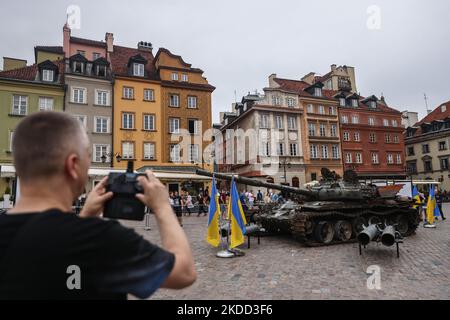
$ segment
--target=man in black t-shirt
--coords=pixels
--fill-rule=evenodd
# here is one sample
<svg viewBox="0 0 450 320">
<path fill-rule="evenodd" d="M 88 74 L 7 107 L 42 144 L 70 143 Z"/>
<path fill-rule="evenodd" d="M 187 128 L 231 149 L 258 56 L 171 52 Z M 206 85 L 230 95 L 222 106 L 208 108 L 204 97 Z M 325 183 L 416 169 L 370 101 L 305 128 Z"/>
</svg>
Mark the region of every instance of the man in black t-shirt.
<svg viewBox="0 0 450 320">
<path fill-rule="evenodd" d="M 90 162 L 90 144 L 85 131 L 78 120 L 67 114 L 52 112 L 41 112 L 27 117 L 16 128 L 13 140 L 13 154 L 16 171 L 20 181 L 20 197 L 15 207 L 6 214 L 0 215 L 0 299 L 125 299 L 128 293 L 140 298 L 147 298 L 160 287 L 178 289 L 186 287 L 195 282 L 196 274 L 193 258 L 186 236 L 178 224 L 168 201 L 168 194 L 163 184 L 148 170 L 147 178 L 139 177 L 139 183 L 145 192 L 135 196 L 154 212 L 161 236 L 162 248 L 150 243 L 131 229 L 126 228 L 116 221 L 104 220 L 100 218 L 105 202 L 114 195 L 105 191 L 106 177 L 88 195 L 84 208 L 78 216 L 70 212 L 72 203 L 82 193 L 87 182 Z"/>
</svg>

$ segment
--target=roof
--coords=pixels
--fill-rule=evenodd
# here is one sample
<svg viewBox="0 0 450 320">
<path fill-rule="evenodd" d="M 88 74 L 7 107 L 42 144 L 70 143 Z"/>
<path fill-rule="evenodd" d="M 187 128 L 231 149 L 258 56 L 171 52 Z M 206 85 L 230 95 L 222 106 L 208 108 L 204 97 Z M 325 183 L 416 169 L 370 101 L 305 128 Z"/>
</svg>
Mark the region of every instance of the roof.
<svg viewBox="0 0 450 320">
<path fill-rule="evenodd" d="M 192 71 L 197 72 L 204 73 L 203 70 L 202 70 L 198 68 L 192 68 L 192 64 L 190 64 L 184 61 L 183 59 L 180 55 L 176 55 L 171 52 L 171 51 L 165 48 L 160 48 L 157 53 L 155 57 L 155 61 L 157 61 L 159 57 L 159 55 L 163 52 L 170 56 L 171 57 L 179 60 L 183 66 L 191 70 Z M 163 68 L 168 66 L 161 66 Z"/>
<path fill-rule="evenodd" d="M 434 121 L 443 120 L 444 120 L 450 117 L 450 101 L 448 101 L 441 104 L 437 107 L 430 113 L 420 121 L 413 126 L 419 126 L 424 123 L 430 123 Z M 446 107 L 444 112 L 443 112 L 441 107 L 445 105 Z"/>
<path fill-rule="evenodd" d="M 64 54 L 64 51 L 62 46 L 36 46 L 35 49 L 35 51 L 41 51 L 58 54 Z"/>
<path fill-rule="evenodd" d="M 111 68 L 114 74 L 120 76 L 130 76 L 128 73 L 128 65 L 130 58 L 140 55 L 144 58 L 148 60 L 148 62 L 145 67 L 146 75 L 146 79 L 153 79 L 158 80 L 159 78 L 156 72 L 153 62 L 154 58 L 153 54 L 149 51 L 145 51 L 137 49 L 124 47 L 115 45 L 114 50 L 111 54 Z"/>
<path fill-rule="evenodd" d="M 70 42 L 73 43 L 83 44 L 85 45 L 101 47 L 106 48 L 106 43 L 102 41 L 98 41 L 87 39 L 74 37 L 70 37 Z"/>
<path fill-rule="evenodd" d="M 22 68 L 12 70 L 0 72 L 0 79 L 22 80 L 27 81 L 34 81 L 36 80 L 36 76 L 38 72 L 38 64 L 32 64 L 34 65 L 24 67 Z M 58 68 L 59 74 L 63 74 L 64 72 L 64 63 L 61 59 L 57 61 L 52 61 Z"/>
</svg>

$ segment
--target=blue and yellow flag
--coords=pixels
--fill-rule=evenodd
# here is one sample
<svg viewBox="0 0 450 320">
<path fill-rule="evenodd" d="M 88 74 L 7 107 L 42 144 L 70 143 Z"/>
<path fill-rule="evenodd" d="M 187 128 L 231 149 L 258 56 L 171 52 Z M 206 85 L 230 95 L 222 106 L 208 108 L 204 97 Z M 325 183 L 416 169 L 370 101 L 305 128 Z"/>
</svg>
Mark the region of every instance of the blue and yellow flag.
<svg viewBox="0 0 450 320">
<path fill-rule="evenodd" d="M 212 182 L 211 199 L 209 207 L 208 229 L 207 234 L 206 241 L 214 247 L 218 247 L 220 243 L 219 223 L 220 209 L 218 195 L 216 188 L 216 184 L 214 176 L 213 177 Z"/>
<path fill-rule="evenodd" d="M 435 216 L 439 216 L 439 209 L 436 204 L 435 190 L 434 185 L 431 185 L 426 211 L 427 221 L 428 223 L 433 224 Z"/>
<path fill-rule="evenodd" d="M 231 194 L 228 211 L 228 216 L 230 217 L 231 237 L 231 243 L 230 247 L 234 248 L 240 245 L 245 242 L 244 237 L 246 230 L 246 224 L 247 224 L 245 216 L 236 185 L 235 181 L 233 178 L 231 188 Z"/>
<path fill-rule="evenodd" d="M 416 186 L 413 187 L 412 195 L 412 199 L 415 200 L 416 204 L 412 207 L 414 208 L 415 208 L 415 209 L 421 205 L 421 199 L 418 191 Z"/>
</svg>

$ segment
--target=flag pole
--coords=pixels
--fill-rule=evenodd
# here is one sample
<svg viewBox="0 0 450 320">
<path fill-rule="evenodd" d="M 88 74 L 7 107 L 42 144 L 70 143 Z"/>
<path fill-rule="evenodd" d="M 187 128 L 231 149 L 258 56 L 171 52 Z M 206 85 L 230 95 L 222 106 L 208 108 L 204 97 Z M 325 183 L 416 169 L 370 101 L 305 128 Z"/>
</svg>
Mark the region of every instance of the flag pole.
<svg viewBox="0 0 450 320">
<path fill-rule="evenodd" d="M 222 240 L 221 242 L 222 250 L 218 252 L 217 252 L 216 256 L 220 258 L 232 258 L 235 256 L 232 252 L 228 251 L 230 250 L 229 243 L 229 237 L 231 230 L 231 222 L 227 219 L 223 219 L 222 213 L 221 215 L 221 220 L 225 220 L 226 222 L 225 226 L 228 226 L 227 231 L 226 242 L 222 241 L 224 240 L 222 234 L 221 229 L 220 231 L 220 235 Z M 226 205 L 227 213 L 229 209 L 229 204 Z M 231 191 L 230 193 L 230 202 L 231 200 Z M 234 180 L 234 176 L 233 174 L 232 181 Z"/>
</svg>

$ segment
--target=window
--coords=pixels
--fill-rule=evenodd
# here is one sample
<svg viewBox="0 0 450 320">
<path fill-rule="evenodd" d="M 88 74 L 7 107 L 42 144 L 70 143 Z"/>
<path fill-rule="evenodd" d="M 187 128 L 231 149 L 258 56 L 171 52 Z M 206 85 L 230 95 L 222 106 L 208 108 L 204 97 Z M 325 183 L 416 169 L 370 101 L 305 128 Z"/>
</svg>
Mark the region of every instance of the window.
<svg viewBox="0 0 450 320">
<path fill-rule="evenodd" d="M 268 128 L 269 126 L 269 116 L 266 114 L 261 114 L 260 125 L 261 128 Z"/>
<path fill-rule="evenodd" d="M 83 56 L 87 55 L 86 54 L 86 52 L 82 50 L 77 50 L 77 54 L 79 54 Z"/>
<path fill-rule="evenodd" d="M 312 104 L 308 104 L 307 107 L 307 112 L 310 113 L 314 113 L 314 106 Z"/>
<path fill-rule="evenodd" d="M 394 162 L 393 155 L 389 153 L 387 155 L 387 163 L 389 164 L 393 164 Z"/>
<path fill-rule="evenodd" d="M 188 82 L 188 75 L 186 74 L 182 74 L 182 81 L 184 82 Z"/>
<path fill-rule="evenodd" d="M 78 73 L 83 73 L 84 71 L 84 63 L 79 61 L 74 61 L 73 64 L 73 72 Z"/>
<path fill-rule="evenodd" d="M 152 89 L 144 89 L 144 100 L 147 101 L 155 101 L 154 94 L 154 90 Z"/>
<path fill-rule="evenodd" d="M 109 131 L 109 117 L 94 117 L 94 132 L 97 133 L 108 133 Z"/>
<path fill-rule="evenodd" d="M 320 135 L 321 137 L 325 137 L 326 135 L 326 128 L 325 124 L 320 124 Z"/>
<path fill-rule="evenodd" d="M 109 91 L 100 90 L 96 90 L 96 104 L 102 106 L 108 106 L 109 104 Z"/>
<path fill-rule="evenodd" d="M 391 135 L 389 134 L 385 134 L 385 141 L 386 143 L 390 143 L 391 141 Z"/>
<path fill-rule="evenodd" d="M 345 156 L 345 162 L 349 164 L 352 163 L 352 154 L 350 153 L 346 153 Z"/>
<path fill-rule="evenodd" d="M 424 144 L 423 146 L 422 144 L 422 153 L 425 154 L 430 152 L 429 147 L 429 145 L 428 144 Z"/>
<path fill-rule="evenodd" d="M 308 130 L 309 136 L 313 136 L 317 135 L 315 133 L 315 124 L 311 123 L 309 123 L 308 126 Z"/>
<path fill-rule="evenodd" d="M 316 181 L 317 179 L 317 173 L 311 173 L 311 179 L 312 181 Z"/>
<path fill-rule="evenodd" d="M 100 56 L 100 53 L 98 53 L 94 52 L 93 55 L 93 61 L 98 60 L 96 59 L 100 58 L 101 54 Z"/>
<path fill-rule="evenodd" d="M 318 149 L 317 145 L 310 145 L 311 160 L 312 159 L 317 159 L 318 157 Z"/>
<path fill-rule="evenodd" d="M 135 76 L 144 77 L 144 73 L 145 68 L 144 64 L 134 63 L 133 66 L 133 75 Z"/>
<path fill-rule="evenodd" d="M 48 70 L 44 69 L 43 72 L 42 76 L 42 80 L 48 82 L 53 82 L 54 80 L 54 71 L 52 70 Z"/>
<path fill-rule="evenodd" d="M 434 169 L 432 169 L 432 164 L 431 160 L 425 160 L 424 163 L 424 171 L 426 172 L 430 172 Z"/>
<path fill-rule="evenodd" d="M 394 135 L 393 138 L 393 142 L 395 143 L 399 143 L 399 136 L 398 135 Z"/>
<path fill-rule="evenodd" d="M 362 154 L 360 153 L 355 153 L 355 162 L 359 164 L 363 163 L 362 158 Z"/>
<path fill-rule="evenodd" d="M 287 98 L 286 100 L 288 108 L 289 107 L 294 107 L 295 105 L 295 99 L 293 98 Z"/>
<path fill-rule="evenodd" d="M 401 154 L 396 154 L 396 162 L 397 164 L 401 164 L 402 163 L 402 159 Z"/>
<path fill-rule="evenodd" d="M 449 159 L 447 158 L 441 158 L 440 161 L 441 170 L 449 170 Z"/>
<path fill-rule="evenodd" d="M 339 159 L 340 157 L 340 153 L 339 146 L 337 145 L 333 145 L 332 148 L 332 155 L 333 159 Z"/>
<path fill-rule="evenodd" d="M 369 117 L 368 119 L 368 123 L 370 126 L 374 126 L 375 124 L 375 119 L 373 117 Z"/>
<path fill-rule="evenodd" d="M 276 116 L 275 119 L 276 129 L 283 129 L 283 117 L 281 116 Z"/>
<path fill-rule="evenodd" d="M 84 127 L 85 128 L 87 128 L 87 117 L 84 115 L 74 115 L 81 123 Z"/>
<path fill-rule="evenodd" d="M 339 105 L 343 107 L 347 106 L 346 105 L 346 101 L 345 98 L 339 98 Z"/>
<path fill-rule="evenodd" d="M 284 154 L 284 143 L 278 143 L 277 148 L 277 155 L 279 156 L 283 156 Z"/>
<path fill-rule="evenodd" d="M 188 108 L 197 108 L 197 97 L 195 96 L 188 96 Z"/>
<path fill-rule="evenodd" d="M 297 144 L 295 143 L 291 143 L 290 146 L 290 156 L 297 156 Z"/>
<path fill-rule="evenodd" d="M 289 116 L 288 119 L 288 129 L 291 130 L 296 130 L 297 126 L 297 118 L 292 116 Z"/>
<path fill-rule="evenodd" d="M 155 129 L 155 115 L 149 114 L 144 114 L 143 117 L 143 130 L 148 131 L 154 131 Z"/>
<path fill-rule="evenodd" d="M 172 81 L 178 81 L 178 73 L 173 72 L 171 78 L 172 76 Z"/>
<path fill-rule="evenodd" d="M 27 115 L 28 103 L 28 98 L 27 96 L 13 95 L 13 99 L 12 112 L 13 115 Z"/>
<path fill-rule="evenodd" d="M 332 115 L 336 115 L 336 108 L 332 106 L 330 106 L 329 109 L 329 114 Z"/>
<path fill-rule="evenodd" d="M 122 145 L 122 158 L 125 159 L 134 159 L 134 143 L 132 142 L 123 142 Z"/>
<path fill-rule="evenodd" d="M 122 116 L 122 129 L 134 129 L 134 116 L 136 116 L 132 113 L 123 113 Z"/>
<path fill-rule="evenodd" d="M 416 162 L 408 162 L 407 165 L 407 172 L 411 174 L 413 173 L 417 173 L 417 166 Z"/>
<path fill-rule="evenodd" d="M 343 141 L 350 141 L 350 133 L 348 132 L 344 132 L 343 135 Z"/>
<path fill-rule="evenodd" d="M 314 88 L 314 96 L 322 96 L 322 89 L 320 88 Z"/>
<path fill-rule="evenodd" d="M 383 119 L 383 125 L 386 127 L 390 126 L 389 125 L 389 120 L 385 119 Z"/>
<path fill-rule="evenodd" d="M 337 126 L 338 125 L 332 124 L 330 128 L 330 136 L 332 137 L 336 137 L 337 135 Z"/>
<path fill-rule="evenodd" d="M 372 143 L 376 143 L 377 139 L 376 141 L 376 134 L 374 133 L 370 133 L 369 136 L 369 141 Z"/>
<path fill-rule="evenodd" d="M 409 147 L 407 148 L 408 154 L 408 156 L 414 156 L 415 154 L 414 147 Z"/>
<path fill-rule="evenodd" d="M 345 124 L 349 123 L 348 122 L 348 116 L 344 115 L 341 117 L 341 122 Z"/>
<path fill-rule="evenodd" d="M 264 156 L 269 156 L 270 152 L 270 143 L 268 142 L 263 142 L 261 145 L 261 155 Z"/>
<path fill-rule="evenodd" d="M 358 107 L 358 100 L 356 99 L 352 99 L 352 107 Z"/>
<path fill-rule="evenodd" d="M 360 140 L 360 133 L 358 132 L 354 132 L 354 141 L 355 141 L 359 142 Z"/>
<path fill-rule="evenodd" d="M 97 67 L 96 65 L 96 75 L 100 77 L 106 77 L 106 66 L 102 65 L 98 65 Z"/>
<path fill-rule="evenodd" d="M 329 157 L 329 150 L 327 145 L 322 145 L 322 158 L 324 159 L 328 159 Z"/>
<path fill-rule="evenodd" d="M 128 87 L 123 87 L 123 98 L 126 99 L 134 99 L 134 88 Z"/>
<path fill-rule="evenodd" d="M 180 160 L 180 152 L 181 150 L 180 145 L 170 145 L 170 161 L 173 162 L 179 162 Z"/>
<path fill-rule="evenodd" d="M 379 160 L 378 153 L 372 153 L 372 163 L 375 164 L 379 164 Z"/>
<path fill-rule="evenodd" d="M 104 162 L 102 158 L 104 155 L 105 163 L 110 161 L 109 158 L 108 153 L 109 155 L 109 145 L 101 144 L 94 144 L 93 147 L 93 162 L 100 163 Z"/>
<path fill-rule="evenodd" d="M 86 103 L 86 89 L 82 88 L 73 88 L 72 91 L 72 103 L 77 103 L 82 104 Z"/>
<path fill-rule="evenodd" d="M 169 118 L 169 133 L 174 134 L 179 133 L 180 125 L 180 119 L 178 118 Z"/>
<path fill-rule="evenodd" d="M 398 125 L 397 120 L 392 120 L 392 127 L 397 127 Z"/>
<path fill-rule="evenodd" d="M 52 98 L 44 97 L 40 97 L 39 100 L 39 110 L 42 111 L 52 111 L 53 109 L 54 99 Z"/>
<path fill-rule="evenodd" d="M 198 162 L 199 160 L 199 145 L 190 145 L 189 148 L 189 161 L 192 162 Z"/>
<path fill-rule="evenodd" d="M 325 110 L 324 106 L 320 105 L 319 107 L 318 105 L 318 113 L 321 114 L 325 114 Z"/>
<path fill-rule="evenodd" d="M 199 123 L 197 119 L 189 119 L 188 122 L 188 126 L 189 132 L 191 135 L 194 134 L 196 134 L 195 135 L 199 133 L 198 127 L 198 123 Z"/>
<path fill-rule="evenodd" d="M 143 148 L 144 160 L 154 160 L 156 156 L 155 155 L 155 143 L 150 143 L 146 142 L 145 144 L 144 142 Z"/>
<path fill-rule="evenodd" d="M 445 150 L 447 149 L 447 145 L 446 141 L 440 141 L 439 144 L 439 149 L 440 151 Z"/>
<path fill-rule="evenodd" d="M 374 101 L 369 101 L 368 106 L 371 108 L 375 109 L 376 107 L 376 102 Z"/>
<path fill-rule="evenodd" d="M 358 124 L 359 123 L 359 119 L 358 116 L 352 116 L 352 123 L 354 124 Z"/>
<path fill-rule="evenodd" d="M 281 105 L 281 100 L 279 96 L 273 95 L 272 98 L 272 105 L 276 106 Z"/>
<path fill-rule="evenodd" d="M 179 99 L 180 99 L 178 94 L 170 94 L 169 97 L 169 106 L 172 107 L 179 107 Z"/>
</svg>

